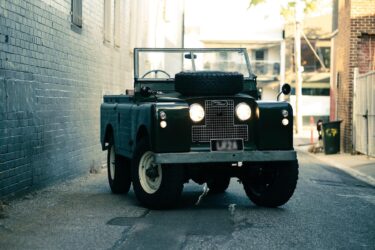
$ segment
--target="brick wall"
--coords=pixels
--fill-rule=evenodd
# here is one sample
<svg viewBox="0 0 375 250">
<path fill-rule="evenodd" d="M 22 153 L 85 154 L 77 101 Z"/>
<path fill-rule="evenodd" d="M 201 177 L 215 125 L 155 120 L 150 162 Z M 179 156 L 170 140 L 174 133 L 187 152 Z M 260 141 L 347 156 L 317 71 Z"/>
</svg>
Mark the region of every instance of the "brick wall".
<svg viewBox="0 0 375 250">
<path fill-rule="evenodd" d="M 119 49 L 103 43 L 103 1 L 83 1 L 83 25 L 82 29 L 72 26 L 70 20 L 71 0 L 0 0 L 0 197 L 6 196 L 59 180 L 89 172 L 90 168 L 96 168 L 102 164 L 105 157 L 99 144 L 99 109 L 102 99 L 102 94 L 106 92 L 119 93 L 125 89 L 125 83 L 130 87 L 132 76 L 132 64 L 129 43 L 129 11 L 123 3 L 122 9 L 123 17 L 121 23 L 121 44 Z"/>
<path fill-rule="evenodd" d="M 354 68 L 359 67 L 363 70 L 365 70 L 362 64 L 365 58 L 371 60 L 371 57 L 363 54 L 370 51 L 363 48 L 367 43 L 368 37 L 375 34 L 375 5 L 373 0 L 339 0 L 339 7 L 338 34 L 335 40 L 335 69 L 336 73 L 333 80 L 336 86 L 337 100 L 337 119 L 343 120 L 341 127 L 341 149 L 347 152 L 352 152 L 352 130 L 353 84 Z"/>
</svg>

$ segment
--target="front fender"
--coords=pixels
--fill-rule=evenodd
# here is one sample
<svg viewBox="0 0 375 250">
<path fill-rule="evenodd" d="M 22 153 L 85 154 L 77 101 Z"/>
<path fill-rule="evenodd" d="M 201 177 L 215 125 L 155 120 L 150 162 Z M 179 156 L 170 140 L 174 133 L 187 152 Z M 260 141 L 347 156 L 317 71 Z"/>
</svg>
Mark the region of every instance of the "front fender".
<svg viewBox="0 0 375 250">
<path fill-rule="evenodd" d="M 189 113 L 189 107 L 187 103 L 182 103 L 172 102 L 170 103 L 159 103 L 155 104 L 154 113 L 154 122 L 152 128 L 152 134 L 151 138 L 152 142 L 152 147 L 154 151 L 159 153 L 166 152 L 186 152 L 190 151 L 191 137 L 191 127 Z M 166 114 L 166 118 L 162 119 L 160 116 L 161 111 Z M 160 123 L 165 121 L 166 127 L 163 128 Z"/>
<path fill-rule="evenodd" d="M 290 104 L 286 102 L 268 102 L 258 101 L 259 115 L 255 132 L 256 136 L 256 145 L 259 150 L 289 150 L 293 149 L 293 110 Z M 289 123 L 286 126 L 281 123 L 284 118 L 288 119 Z M 281 110 L 288 110 L 288 116 L 284 117 Z"/>
</svg>

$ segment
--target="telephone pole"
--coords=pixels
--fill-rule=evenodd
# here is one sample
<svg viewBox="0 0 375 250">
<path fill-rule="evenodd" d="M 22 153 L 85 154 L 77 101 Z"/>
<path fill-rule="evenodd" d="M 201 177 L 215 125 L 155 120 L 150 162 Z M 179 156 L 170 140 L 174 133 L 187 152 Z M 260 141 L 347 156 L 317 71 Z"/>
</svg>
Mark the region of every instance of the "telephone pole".
<svg viewBox="0 0 375 250">
<path fill-rule="evenodd" d="M 296 0 L 295 11 L 295 31 L 294 50 L 295 72 L 296 73 L 295 86 L 295 93 L 296 101 L 295 106 L 296 134 L 300 133 L 302 130 L 302 114 L 301 110 L 302 106 L 301 104 L 302 92 L 302 73 L 303 69 L 301 65 L 301 42 L 302 24 L 304 13 L 305 3 L 300 0 Z"/>
</svg>

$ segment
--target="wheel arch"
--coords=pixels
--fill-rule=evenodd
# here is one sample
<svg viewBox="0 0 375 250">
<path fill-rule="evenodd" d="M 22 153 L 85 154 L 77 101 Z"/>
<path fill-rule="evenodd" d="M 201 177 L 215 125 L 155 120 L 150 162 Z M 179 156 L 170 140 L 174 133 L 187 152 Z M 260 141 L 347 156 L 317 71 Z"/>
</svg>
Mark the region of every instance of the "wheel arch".
<svg viewBox="0 0 375 250">
<path fill-rule="evenodd" d="M 147 139 L 150 144 L 150 139 L 149 135 L 150 135 L 149 131 L 145 125 L 140 125 L 137 132 L 136 137 L 136 144 L 138 144 L 142 138 L 147 138 Z"/>
<path fill-rule="evenodd" d="M 102 150 L 104 150 L 108 149 L 108 144 L 110 141 L 110 140 L 114 138 L 114 130 L 112 125 L 111 124 L 107 124 L 102 142 Z"/>
</svg>

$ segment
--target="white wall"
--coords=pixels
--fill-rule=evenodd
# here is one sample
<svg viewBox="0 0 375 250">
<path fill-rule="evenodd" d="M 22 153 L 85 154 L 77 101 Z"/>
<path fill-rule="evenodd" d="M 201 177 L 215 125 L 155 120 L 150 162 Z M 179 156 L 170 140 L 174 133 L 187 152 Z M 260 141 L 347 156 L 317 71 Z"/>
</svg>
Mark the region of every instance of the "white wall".
<svg viewBox="0 0 375 250">
<path fill-rule="evenodd" d="M 200 40 L 223 41 L 257 41 L 261 42 L 268 41 L 280 41 L 282 38 L 283 20 L 279 13 L 279 5 L 271 1 L 249 8 L 249 0 L 186 0 L 186 27 L 199 27 L 199 32 Z"/>
<path fill-rule="evenodd" d="M 328 96 L 302 96 L 301 106 L 302 110 L 301 112 L 303 117 L 304 116 L 329 116 L 330 112 L 330 97 Z M 295 95 L 291 95 L 290 98 L 290 102 L 293 108 L 293 110 L 295 110 L 295 106 L 296 100 Z"/>
</svg>

